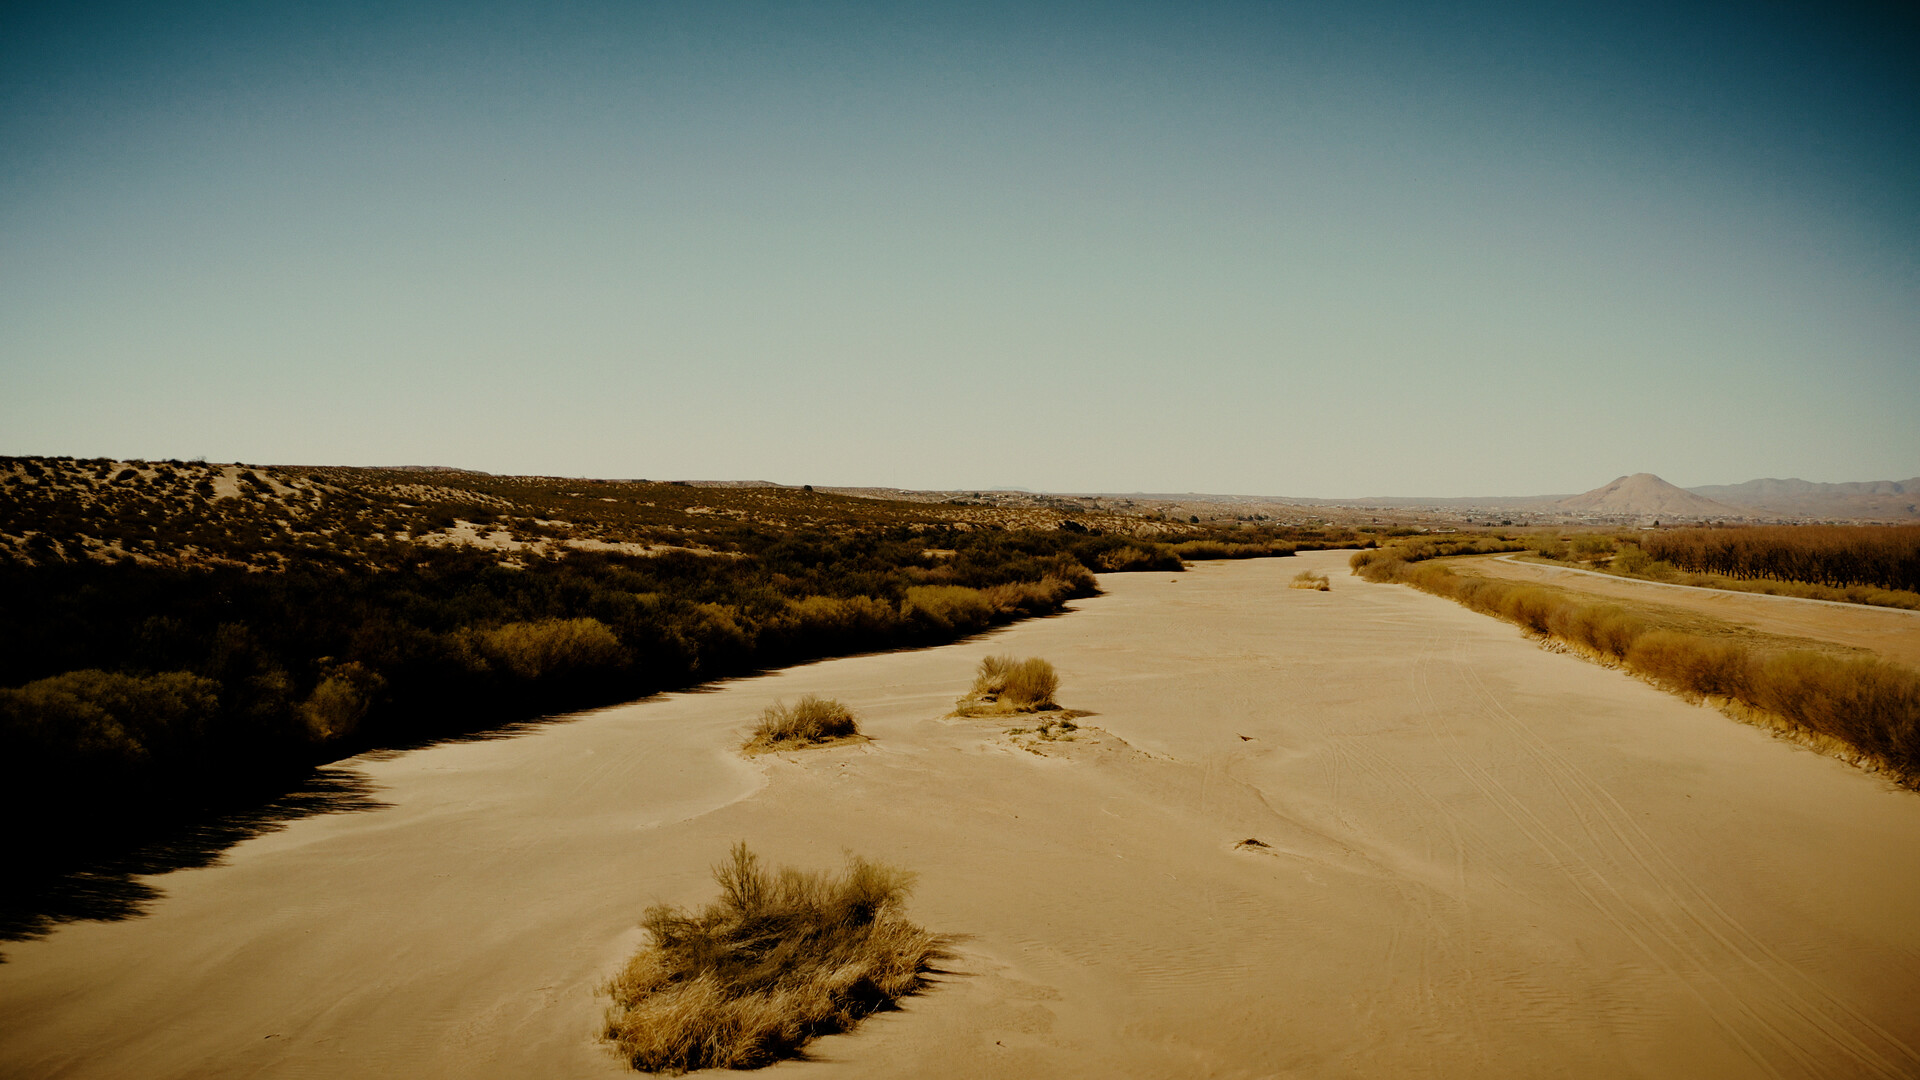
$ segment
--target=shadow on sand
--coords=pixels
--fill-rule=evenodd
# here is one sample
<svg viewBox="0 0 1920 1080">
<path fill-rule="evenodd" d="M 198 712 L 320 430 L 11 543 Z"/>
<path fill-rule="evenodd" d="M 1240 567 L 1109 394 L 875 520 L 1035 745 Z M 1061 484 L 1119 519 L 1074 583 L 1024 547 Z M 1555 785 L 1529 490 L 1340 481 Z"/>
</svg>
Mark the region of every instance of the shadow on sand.
<svg viewBox="0 0 1920 1080">
<path fill-rule="evenodd" d="M 274 832 L 294 821 L 323 814 L 377 811 L 390 806 L 373 797 L 373 783 L 347 765 L 318 766 L 297 786 L 266 801 L 173 828 L 159 838 L 54 874 L 36 873 L 0 863 L 0 942 L 41 940 L 62 924 L 79 921 L 118 921 L 143 917 L 165 891 L 142 879 L 174 871 L 217 866 L 228 849 L 245 840 Z M 359 751 L 359 760 L 387 760 L 436 745 L 518 738 L 607 709 L 620 708 L 671 695 L 718 693 L 741 681 L 843 659 L 831 656 L 753 669 L 719 679 L 624 700 L 487 725 L 476 730 L 440 732 Z M 1068 608 L 991 627 L 952 642 L 899 646 L 850 656 L 916 651 L 942 645 L 984 643 L 1028 620 L 1062 617 L 1075 609 Z"/>
<path fill-rule="evenodd" d="M 246 840 L 274 832 L 297 820 L 328 814 L 379 811 L 392 805 L 374 797 L 375 785 L 349 765 L 336 763 L 316 767 L 296 785 L 259 803 L 185 822 L 129 849 L 82 861 L 78 867 L 49 873 L 3 866 L 11 876 L 0 876 L 0 942 L 40 940 L 65 923 L 80 921 L 120 921 L 144 916 L 165 891 L 144 879 L 173 871 L 218 866 L 227 850 Z M 516 738 L 599 711 L 590 709 L 502 723 L 478 730 L 431 735 L 357 753 L 358 760 L 388 760 L 437 745 Z M 674 692 L 697 693 L 719 690 L 717 683 Z"/>
<path fill-rule="evenodd" d="M 248 839 L 276 831 L 293 821 L 322 814 L 382 810 L 389 805 L 372 797 L 372 782 L 349 768 L 329 766 L 315 769 L 301 785 L 265 803 L 180 827 L 136 849 L 53 875 L 29 875 L 0 884 L 0 941 L 26 941 L 45 937 L 61 924 L 80 920 L 115 921 L 141 917 L 164 892 L 142 878 L 171 871 L 216 866 L 229 848 Z"/>
</svg>

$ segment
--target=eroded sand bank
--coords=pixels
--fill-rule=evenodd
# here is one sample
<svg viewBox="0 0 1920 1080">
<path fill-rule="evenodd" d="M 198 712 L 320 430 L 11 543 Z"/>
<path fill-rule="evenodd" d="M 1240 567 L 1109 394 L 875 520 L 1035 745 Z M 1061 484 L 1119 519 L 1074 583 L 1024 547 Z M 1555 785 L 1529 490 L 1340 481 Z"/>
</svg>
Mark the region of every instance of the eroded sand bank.
<svg viewBox="0 0 1920 1080">
<path fill-rule="evenodd" d="M 774 861 L 828 867 L 849 849 L 921 872 L 911 914 L 930 927 L 964 936 L 939 987 L 775 1070 L 776 1076 L 1035 1076 L 1916 1076 L 1920 1060 L 1920 797 L 1580 660 L 1539 650 L 1508 626 L 1427 595 L 1344 576 L 1344 552 L 1104 578 L 1108 595 L 967 645 L 841 660 L 593 714 L 515 739 L 453 745 L 355 763 L 390 809 L 304 820 L 235 848 L 223 866 L 153 879 L 167 894 L 146 919 L 66 926 L 44 941 L 10 944 L 0 972 L 0 1074 L 27 1077 L 616 1077 L 624 1070 L 596 1046 L 597 985 L 639 941 L 635 920 L 650 901 L 703 902 L 709 866 L 740 838 Z M 940 720 L 988 650 L 1049 656 L 1063 672 L 1062 698 L 1107 732 L 1039 755 L 1012 747 L 994 724 Z M 853 705 L 874 743 L 744 761 L 728 748 L 764 704 L 814 691 Z M 1333 573 L 1330 594 L 1285 588 L 1303 566 Z"/>
</svg>

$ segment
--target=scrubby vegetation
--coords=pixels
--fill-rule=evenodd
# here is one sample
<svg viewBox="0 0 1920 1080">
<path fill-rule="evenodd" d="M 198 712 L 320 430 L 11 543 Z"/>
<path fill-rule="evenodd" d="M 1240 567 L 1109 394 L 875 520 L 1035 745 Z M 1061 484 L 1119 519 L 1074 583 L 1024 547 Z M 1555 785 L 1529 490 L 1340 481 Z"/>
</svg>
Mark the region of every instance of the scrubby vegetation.
<svg viewBox="0 0 1920 1080">
<path fill-rule="evenodd" d="M 1165 545 L 1169 551 L 1182 560 L 1193 561 L 1276 557 L 1292 556 L 1300 547 L 1297 543 L 1280 541 L 1260 542 L 1239 542 L 1216 540 L 1191 540 Z"/>
<path fill-rule="evenodd" d="M 1548 587 L 1459 574 L 1441 565 L 1409 563 L 1386 550 L 1356 553 L 1351 562 L 1355 572 L 1368 580 L 1406 583 L 1518 624 L 1534 633 L 1566 642 L 1596 657 L 1624 667 L 1681 694 L 1729 706 L 1743 717 L 1769 723 L 1887 772 L 1909 786 L 1920 786 L 1920 672 L 1880 660 L 1799 650 L 1759 648 L 1726 637 L 1666 628 L 1621 604 L 1591 600 Z"/>
<path fill-rule="evenodd" d="M 795 749 L 860 735 L 853 713 L 840 702 L 807 694 L 790 707 L 777 702 L 765 709 L 744 748 L 751 750 Z"/>
<path fill-rule="evenodd" d="M 925 533 L 745 536 L 740 555 L 721 559 L 678 550 L 651 557 L 581 551 L 523 556 L 509 567 L 492 552 L 456 547 L 422 549 L 402 565 L 375 567 L 301 559 L 280 570 L 76 560 L 0 567 L 0 757 L 5 762 L 4 809 L 48 824 L 8 839 L 41 846 L 36 858 L 90 837 L 124 836 L 155 823 L 283 786 L 312 765 L 376 746 L 403 745 L 823 656 L 949 641 L 1013 619 L 1056 611 L 1065 600 L 1095 592 L 1094 578 L 1057 536 L 976 531 L 936 537 L 949 556 L 928 556 Z"/>
<path fill-rule="evenodd" d="M 1290 584 L 1289 588 L 1320 591 L 1330 591 L 1330 581 L 1326 574 L 1308 570 L 1295 575 Z"/>
<path fill-rule="evenodd" d="M 1463 534 L 1445 537 L 1423 537 L 1396 541 L 1390 547 L 1396 557 L 1408 563 L 1453 556 L 1515 552 L 1530 550 L 1531 545 L 1523 541 L 1506 537 L 1471 534 Z"/>
<path fill-rule="evenodd" d="M 1050 662 L 1040 658 L 1017 659 L 1009 655 L 992 655 L 982 659 L 970 691 L 958 704 L 964 715 L 975 715 L 1038 711 L 1057 708 L 1054 697 L 1059 685 L 1059 677 Z"/>
<path fill-rule="evenodd" d="M 123 846 L 172 824 L 277 795 L 321 763 L 371 748 L 402 746 L 824 656 L 948 642 L 1097 593 L 1094 573 L 1182 569 L 1173 539 L 1213 543 L 1230 556 L 1360 541 L 1351 530 L 1238 522 L 1213 527 L 1109 513 L 860 498 L 795 488 L 494 476 L 463 472 L 0 457 L 0 814 L 41 824 L 0 841 L 12 867 L 72 862 L 103 844 Z"/>
<path fill-rule="evenodd" d="M 605 988 L 612 999 L 604 1034 L 624 1059 L 643 1071 L 676 1072 L 705 1068 L 754 1068 L 790 1056 L 815 1036 L 847 1030 L 864 1016 L 922 988 L 933 963 L 942 955 L 940 939 L 901 917 L 912 875 L 854 857 L 843 875 L 765 870 L 743 842 L 713 873 L 722 897 L 694 914 L 667 905 L 650 908 L 642 922 L 651 940 Z"/>
</svg>

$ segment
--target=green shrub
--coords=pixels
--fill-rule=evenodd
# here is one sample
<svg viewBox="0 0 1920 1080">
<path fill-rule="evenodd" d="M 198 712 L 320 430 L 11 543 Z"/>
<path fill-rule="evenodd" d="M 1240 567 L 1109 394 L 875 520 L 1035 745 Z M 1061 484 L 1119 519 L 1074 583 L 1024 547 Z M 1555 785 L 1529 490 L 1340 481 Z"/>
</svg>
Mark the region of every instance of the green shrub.
<svg viewBox="0 0 1920 1080">
<path fill-rule="evenodd" d="M 1216 541 L 1190 541 L 1169 545 L 1169 549 L 1177 556 L 1183 559 L 1196 561 L 1225 559 L 1231 557 L 1229 545 Z"/>
<path fill-rule="evenodd" d="M 995 613 L 994 605 L 981 590 L 958 585 L 924 585 L 908 587 L 902 611 L 909 617 L 929 623 L 943 631 L 973 632 L 991 625 Z"/>
<path fill-rule="evenodd" d="M 1621 547 L 1612 559 L 1611 568 L 1619 572 L 1629 574 L 1642 574 L 1654 563 L 1654 559 L 1636 545 L 1629 543 Z"/>
<path fill-rule="evenodd" d="M 356 662 L 350 662 L 336 668 L 319 681 L 311 695 L 300 705 L 300 712 L 310 737 L 318 742 L 330 742 L 353 734 L 367 713 L 385 680 Z"/>
<path fill-rule="evenodd" d="M 1181 559 L 1194 561 L 1291 556 L 1297 549 L 1297 545 L 1285 542 L 1244 543 L 1209 540 L 1196 540 L 1167 545 L 1168 549 Z"/>
<path fill-rule="evenodd" d="M 846 1030 L 864 1016 L 922 988 L 933 961 L 942 956 L 941 940 L 900 916 L 913 875 L 855 857 L 839 877 L 790 869 L 769 873 L 742 842 L 713 873 L 722 897 L 694 914 L 664 904 L 648 909 L 642 924 L 651 940 L 603 989 L 612 998 L 603 1035 L 636 1069 L 677 1072 L 705 1068 L 753 1068 L 790 1056 L 815 1036 Z"/>
<path fill-rule="evenodd" d="M 203 740 L 206 721 L 217 711 L 219 683 L 184 671 L 138 676 L 89 669 L 69 672 L 10 689 L 0 688 L 0 745 L 12 749 L 7 756 L 17 761 L 22 752 L 62 762 L 90 762 L 119 767 L 143 765 L 156 758 L 196 751 Z"/>
<path fill-rule="evenodd" d="M 1613 552 L 1615 548 L 1615 540 L 1610 536 L 1590 534 L 1573 537 L 1569 543 L 1570 553 L 1575 557 L 1588 562 Z"/>
<path fill-rule="evenodd" d="M 901 614 L 887 601 L 868 596 L 836 597 L 815 595 L 787 601 L 788 629 L 799 633 L 845 637 L 879 636 L 890 632 L 901 620 Z"/>
<path fill-rule="evenodd" d="M 1181 569 L 1181 559 L 1176 553 L 1159 546 L 1151 546 L 1134 543 L 1127 543 L 1108 548 L 1095 556 L 1096 568 L 1104 572 L 1177 571 Z"/>
<path fill-rule="evenodd" d="M 514 622 L 472 634 L 475 649 L 497 668 L 523 680 L 533 680 L 552 675 L 617 665 L 624 656 L 619 640 L 606 625 L 594 618 L 576 618 Z"/>
</svg>

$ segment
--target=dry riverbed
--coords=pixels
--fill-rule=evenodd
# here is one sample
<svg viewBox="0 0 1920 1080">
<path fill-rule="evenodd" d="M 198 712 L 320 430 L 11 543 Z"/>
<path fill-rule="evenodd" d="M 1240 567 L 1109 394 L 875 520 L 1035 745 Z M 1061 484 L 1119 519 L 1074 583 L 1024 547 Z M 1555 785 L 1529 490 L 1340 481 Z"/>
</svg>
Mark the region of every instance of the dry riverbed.
<svg viewBox="0 0 1920 1080">
<path fill-rule="evenodd" d="M 1416 591 L 1347 577 L 1343 551 L 1102 578 L 1108 595 L 963 645 L 838 660 L 585 715 L 510 739 L 455 744 L 346 762 L 387 808 L 311 818 L 233 848 L 223 865 L 151 878 L 165 894 L 144 919 L 67 925 L 40 941 L 8 944 L 0 979 L 0 1074 L 23 1077 L 620 1077 L 625 1069 L 594 1042 L 602 1004 L 595 989 L 636 946 L 645 905 L 706 901 L 709 866 L 741 838 L 773 863 L 836 867 L 847 850 L 921 872 L 909 916 L 961 939 L 938 986 L 773 1073 L 824 1077 L 1914 1076 L 1920 1067 L 1920 797 L 1592 664 L 1535 647 L 1509 626 Z M 945 718 L 988 651 L 1047 657 L 1062 673 L 1061 703 L 1088 712 L 1071 742 L 1007 736 L 1008 723 Z M 873 742 L 747 759 L 734 749 L 762 708 L 809 692 L 848 703 Z M 1330 573 L 1330 593 L 1287 588 L 1303 567 Z"/>
</svg>

